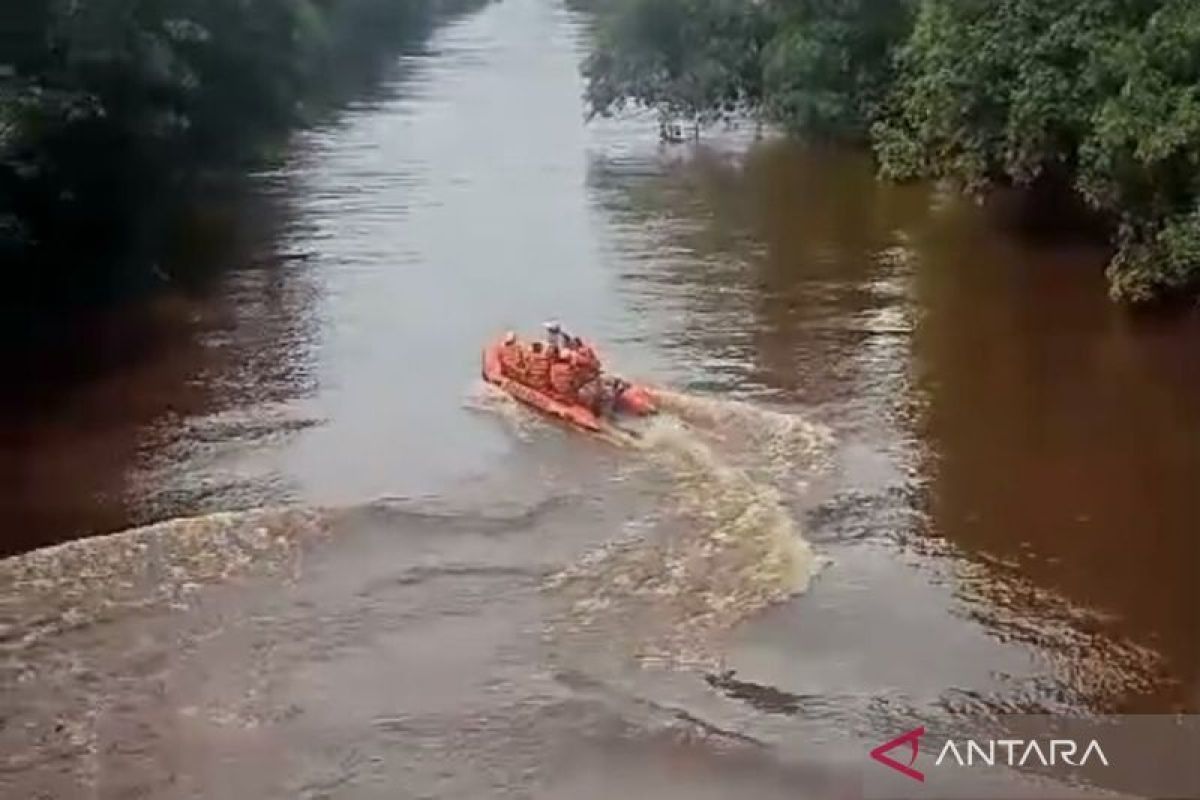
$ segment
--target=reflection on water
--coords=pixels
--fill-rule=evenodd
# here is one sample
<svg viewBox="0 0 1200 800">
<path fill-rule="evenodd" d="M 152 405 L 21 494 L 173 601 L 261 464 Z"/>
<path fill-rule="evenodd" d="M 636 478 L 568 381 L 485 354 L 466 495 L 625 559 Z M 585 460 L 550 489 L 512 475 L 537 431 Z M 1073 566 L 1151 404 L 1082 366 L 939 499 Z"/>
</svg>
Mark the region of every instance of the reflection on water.
<svg viewBox="0 0 1200 800">
<path fill-rule="evenodd" d="M 275 246 L 289 214 L 287 194 L 234 187 L 198 213 L 180 249 L 185 257 L 167 268 L 188 278 L 149 302 L 99 313 L 69 328 L 69 336 L 18 364 L 0 415 L 0 436 L 5 442 L 4 458 L 13 466 L 0 497 L 6 532 L 0 552 L 11 553 L 87 534 L 112 531 L 186 512 L 219 511 L 283 500 L 289 493 L 270 476 L 240 476 L 230 459 L 307 421 L 287 410 L 287 403 L 312 392 L 313 284 L 303 259 Z"/>
<path fill-rule="evenodd" d="M 898 187 L 876 182 L 867 160 L 853 153 L 816 151 L 777 141 L 752 148 L 720 142 L 692 150 L 657 172 L 645 163 L 593 161 L 591 182 L 616 231 L 641 227 L 653 241 L 626 276 L 628 293 L 650 307 L 669 307 L 657 338 L 689 365 L 691 385 L 802 410 L 834 427 L 842 443 L 843 477 L 812 513 L 821 523 L 813 538 L 880 535 L 935 537 L 983 567 L 959 575 L 961 597 L 982 607 L 972 613 L 1001 627 L 1053 627 L 1046 618 L 1073 618 L 1089 645 L 1062 634 L 1064 650 L 1079 653 L 1095 647 L 1094 632 L 1138 643 L 1108 657 L 1114 675 L 1128 662 L 1127 686 L 1094 687 L 1102 696 L 1148 690 L 1134 673 L 1156 668 L 1150 652 L 1162 653 L 1177 685 L 1152 690 L 1148 704 L 1187 700 L 1200 676 L 1200 598 L 1194 587 L 1200 566 L 1200 412 L 1200 319 L 1137 319 L 1107 302 L 1098 271 L 1104 254 L 1077 246 L 1024 243 L 991 213 L 931 187 Z M 1052 646 L 1056 636 L 1043 630 L 1036 638 Z M 1092 609 L 1080 623 L 1075 607 Z M 858 529 L 865 505 L 867 532 Z"/>
<path fill-rule="evenodd" d="M 931 267 L 918 273 L 918 291 L 925 313 L 916 343 L 916 363 L 931 404 L 922 422 L 934 492 L 931 496 L 933 529 L 966 551 L 989 556 L 999 572 L 1018 575 L 1096 612 L 1107 621 L 1100 629 L 1117 630 L 1164 654 L 1187 686 L 1200 679 L 1200 603 L 1195 586 L 1200 560 L 1200 497 L 1195 490 L 1200 469 L 1200 361 L 1197 320 L 1138 320 L 1105 303 L 1100 285 L 1078 275 L 1096 264 L 1097 254 L 1069 249 L 1023 250 L 979 227 L 959 226 L 929 234 L 924 240 Z M 973 270 L 937 268 L 964 252 L 975 253 Z"/>
</svg>

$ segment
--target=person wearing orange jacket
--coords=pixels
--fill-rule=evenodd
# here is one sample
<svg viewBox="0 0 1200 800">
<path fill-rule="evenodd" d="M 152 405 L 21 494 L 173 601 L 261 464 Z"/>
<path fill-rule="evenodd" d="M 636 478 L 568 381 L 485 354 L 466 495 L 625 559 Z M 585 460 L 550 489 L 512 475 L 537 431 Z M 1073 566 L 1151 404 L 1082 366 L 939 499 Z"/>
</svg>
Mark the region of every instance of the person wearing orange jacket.
<svg viewBox="0 0 1200 800">
<path fill-rule="evenodd" d="M 511 379 L 522 380 L 525 369 L 525 353 L 514 333 L 510 331 L 505 334 L 499 354 L 501 373 Z"/>
<path fill-rule="evenodd" d="M 558 350 L 558 358 L 554 360 L 550 367 L 549 378 L 550 390 L 558 398 L 567 402 L 576 402 L 576 360 L 572 351 L 568 349 Z"/>
<path fill-rule="evenodd" d="M 526 378 L 525 383 L 531 387 L 540 391 L 546 391 L 550 389 L 550 377 L 552 365 L 552 358 L 548 347 L 544 346 L 542 342 L 533 342 L 526 360 Z"/>
<path fill-rule="evenodd" d="M 600 360 L 594 350 L 578 337 L 572 337 L 569 343 L 576 367 L 576 378 L 579 384 L 586 383 L 599 377 L 601 370 Z"/>
<path fill-rule="evenodd" d="M 570 346 L 574 361 L 574 395 L 580 403 L 586 406 L 599 415 L 603 413 L 606 403 L 607 394 L 602 377 L 602 371 L 600 361 L 594 350 L 577 337 L 570 339 Z"/>
</svg>

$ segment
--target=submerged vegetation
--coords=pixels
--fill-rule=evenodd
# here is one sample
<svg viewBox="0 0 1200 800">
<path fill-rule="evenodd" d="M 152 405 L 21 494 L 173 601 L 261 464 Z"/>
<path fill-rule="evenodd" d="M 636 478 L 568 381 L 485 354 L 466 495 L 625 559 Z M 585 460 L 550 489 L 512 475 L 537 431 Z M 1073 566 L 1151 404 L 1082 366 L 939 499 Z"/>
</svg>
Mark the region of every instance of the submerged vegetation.
<svg viewBox="0 0 1200 800">
<path fill-rule="evenodd" d="M 442 0 L 16 0 L 6 12 L 0 34 L 0 255 L 21 300 L 64 295 L 110 281 L 123 258 L 151 265 L 163 234 L 166 210 L 207 171 L 258 157 L 289 127 L 303 121 L 375 72 L 405 41 L 427 30 L 437 12 L 455 10 Z"/>
<path fill-rule="evenodd" d="M 1113 297 L 1134 302 L 1194 290 L 1200 283 L 1200 5 L 1192 0 L 1101 0 L 1067 4 L 1056 0 L 770 0 L 751 3 L 728 0 L 619 0 L 604 8 L 596 49 L 585 65 L 591 111 L 606 115 L 629 103 L 706 121 L 726 115 L 749 114 L 778 123 L 803 136 L 870 142 L 886 178 L 949 178 L 974 194 L 999 184 L 1070 191 L 1113 230 L 1114 255 L 1107 270 Z"/>
</svg>

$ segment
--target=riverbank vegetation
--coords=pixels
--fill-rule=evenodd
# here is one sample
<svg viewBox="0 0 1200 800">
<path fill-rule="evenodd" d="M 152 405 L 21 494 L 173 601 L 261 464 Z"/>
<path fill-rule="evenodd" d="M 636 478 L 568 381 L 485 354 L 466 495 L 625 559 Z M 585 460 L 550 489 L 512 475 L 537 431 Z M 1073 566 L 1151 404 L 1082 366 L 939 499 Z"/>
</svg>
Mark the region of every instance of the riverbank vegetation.
<svg viewBox="0 0 1200 800">
<path fill-rule="evenodd" d="M 469 0 L 28 0 L 16 0 L 0 30 L 0 261 L 6 266 L 8 299 L 25 302 L 87 293 L 129 271 L 162 276 L 154 262 L 167 228 L 165 216 L 206 174 L 261 158 L 289 127 L 307 121 L 376 74 L 404 43 L 427 31 L 437 15 L 470 4 Z"/>
<path fill-rule="evenodd" d="M 603 6 L 596 48 L 584 66 L 592 113 L 608 114 L 630 104 L 707 122 L 724 116 L 751 115 L 782 125 L 802 136 L 860 142 L 872 146 L 882 175 L 891 179 L 946 178 L 979 195 L 1000 184 L 1071 194 L 1112 230 L 1113 256 L 1107 272 L 1113 297 L 1133 302 L 1192 292 L 1200 285 L 1200 5 L 1191 0 L 1098 0 L 1080 4 L 1049 0 L 707 0 L 618 0 Z"/>
</svg>

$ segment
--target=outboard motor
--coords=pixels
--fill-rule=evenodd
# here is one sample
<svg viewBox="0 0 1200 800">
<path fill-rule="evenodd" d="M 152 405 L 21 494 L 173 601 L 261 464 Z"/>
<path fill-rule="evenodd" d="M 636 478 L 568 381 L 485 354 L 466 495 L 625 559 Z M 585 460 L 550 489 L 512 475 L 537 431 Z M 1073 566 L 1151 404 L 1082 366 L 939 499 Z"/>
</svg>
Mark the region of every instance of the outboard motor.
<svg viewBox="0 0 1200 800">
<path fill-rule="evenodd" d="M 611 418 L 616 416 L 616 410 L 621 396 L 631 385 L 620 378 L 613 377 L 608 379 L 605 383 L 603 395 L 603 416 Z"/>
</svg>

